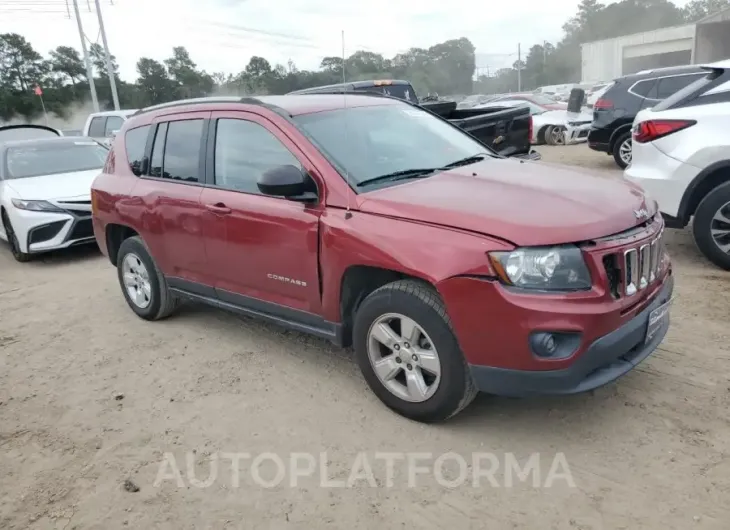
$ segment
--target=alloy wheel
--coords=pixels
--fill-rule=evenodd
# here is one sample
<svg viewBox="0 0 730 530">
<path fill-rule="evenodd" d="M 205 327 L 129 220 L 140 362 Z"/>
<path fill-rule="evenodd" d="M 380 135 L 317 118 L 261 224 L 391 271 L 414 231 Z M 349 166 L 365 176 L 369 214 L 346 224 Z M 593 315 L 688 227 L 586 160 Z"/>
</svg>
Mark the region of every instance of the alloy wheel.
<svg viewBox="0 0 730 530">
<path fill-rule="evenodd" d="M 423 328 L 412 319 L 397 313 L 388 313 L 375 320 L 368 331 L 367 351 L 370 362 L 377 377 L 386 389 L 399 398 L 405 401 L 417 403 L 428 400 L 437 391 L 441 378 L 441 364 L 435 346 Z"/>
<path fill-rule="evenodd" d="M 140 309 L 144 309 L 150 305 L 151 301 L 151 286 L 147 269 L 139 257 L 133 253 L 128 253 L 124 258 L 122 264 L 122 272 L 123 282 L 130 300 Z"/>
<path fill-rule="evenodd" d="M 721 251 L 727 254 L 730 254 L 730 201 L 719 208 L 714 215 L 710 224 L 711 235 L 714 242 Z"/>
<path fill-rule="evenodd" d="M 632 158 L 632 140 L 628 137 L 621 145 L 619 149 L 619 155 L 621 159 L 627 166 L 631 164 Z"/>
</svg>

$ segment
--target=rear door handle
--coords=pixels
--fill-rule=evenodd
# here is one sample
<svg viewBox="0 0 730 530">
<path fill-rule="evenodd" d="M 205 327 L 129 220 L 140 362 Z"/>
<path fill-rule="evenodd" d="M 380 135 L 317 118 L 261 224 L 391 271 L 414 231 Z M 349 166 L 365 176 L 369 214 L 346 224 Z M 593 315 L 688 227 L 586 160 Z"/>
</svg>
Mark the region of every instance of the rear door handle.
<svg viewBox="0 0 730 530">
<path fill-rule="evenodd" d="M 230 214 L 232 210 L 224 204 L 219 202 L 215 204 L 209 204 L 205 206 L 207 210 L 219 215 Z"/>
</svg>

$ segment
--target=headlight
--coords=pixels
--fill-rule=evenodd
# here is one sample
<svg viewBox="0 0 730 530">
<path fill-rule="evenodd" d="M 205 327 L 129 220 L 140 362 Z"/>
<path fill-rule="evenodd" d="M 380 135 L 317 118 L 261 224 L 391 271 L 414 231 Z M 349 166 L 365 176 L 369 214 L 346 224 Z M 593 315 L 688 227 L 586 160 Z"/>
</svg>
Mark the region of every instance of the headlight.
<svg viewBox="0 0 730 530">
<path fill-rule="evenodd" d="M 505 284 L 528 289 L 559 291 L 586 290 L 591 288 L 591 278 L 580 249 L 572 245 L 566 245 L 547 248 L 522 248 L 509 252 L 494 252 L 489 254 L 491 262 L 498 276 Z"/>
<path fill-rule="evenodd" d="M 19 209 L 32 211 L 55 212 L 62 212 L 65 211 L 49 202 L 41 200 L 25 200 L 12 198 L 12 203 L 15 207 Z"/>
</svg>

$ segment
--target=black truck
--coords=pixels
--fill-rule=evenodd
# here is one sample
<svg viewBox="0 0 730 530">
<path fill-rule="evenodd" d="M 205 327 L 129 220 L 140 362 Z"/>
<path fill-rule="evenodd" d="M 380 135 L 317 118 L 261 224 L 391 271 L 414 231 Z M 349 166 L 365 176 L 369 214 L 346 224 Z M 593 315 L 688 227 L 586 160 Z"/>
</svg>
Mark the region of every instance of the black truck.
<svg viewBox="0 0 730 530">
<path fill-rule="evenodd" d="M 534 159 L 539 159 L 539 155 L 531 149 L 532 121 L 528 107 L 494 107 L 483 109 L 457 109 L 457 103 L 452 101 L 419 101 L 417 94 L 410 82 L 403 80 L 367 80 L 315 87 L 291 92 L 290 94 L 325 94 L 355 92 L 372 92 L 398 98 L 411 103 L 448 120 L 453 124 L 463 129 L 489 148 L 504 156 Z"/>
</svg>

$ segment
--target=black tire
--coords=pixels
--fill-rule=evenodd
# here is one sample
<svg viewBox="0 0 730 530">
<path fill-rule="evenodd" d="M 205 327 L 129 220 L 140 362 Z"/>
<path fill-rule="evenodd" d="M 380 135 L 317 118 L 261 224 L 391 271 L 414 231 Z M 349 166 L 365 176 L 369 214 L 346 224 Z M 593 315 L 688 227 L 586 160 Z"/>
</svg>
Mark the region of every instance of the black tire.
<svg viewBox="0 0 730 530">
<path fill-rule="evenodd" d="M 369 386 L 379 399 L 392 410 L 412 420 L 427 423 L 443 421 L 459 413 L 474 399 L 478 392 L 458 343 L 441 298 L 431 286 L 422 282 L 410 280 L 399 280 L 377 289 L 362 302 L 355 315 L 353 339 L 357 362 Z M 424 401 L 415 403 L 403 400 L 392 393 L 381 383 L 373 368 L 368 355 L 368 336 L 371 325 L 380 317 L 388 313 L 398 313 L 414 320 L 429 335 L 438 354 L 441 365 L 441 380 L 434 394 Z"/>
<path fill-rule="evenodd" d="M 35 257 L 31 254 L 22 252 L 20 249 L 20 244 L 9 220 L 6 213 L 3 210 L 2 217 L 3 225 L 13 257 L 17 261 L 23 263 L 31 261 Z"/>
<path fill-rule="evenodd" d="M 146 245 L 139 236 L 134 236 L 124 240 L 121 245 L 117 254 L 117 263 L 118 279 L 125 299 L 132 310 L 140 317 L 146 320 L 158 320 L 163 319 L 171 315 L 179 305 L 179 300 L 170 290 L 165 278 L 154 261 Z M 130 254 L 136 255 L 146 268 L 150 284 L 150 304 L 142 308 L 133 302 L 129 296 L 123 280 L 123 269 L 122 265 L 125 257 Z"/>
<path fill-rule="evenodd" d="M 617 165 L 620 169 L 625 169 L 629 164 L 625 162 L 621 157 L 620 151 L 622 144 L 628 141 L 630 143 L 632 140 L 631 132 L 626 132 L 619 136 L 615 142 L 612 149 L 612 154 Z"/>
<path fill-rule="evenodd" d="M 702 200 L 698 206 L 694 216 L 692 231 L 697 246 L 704 256 L 717 266 L 726 270 L 730 270 L 730 254 L 723 252 L 715 242 L 711 234 L 713 218 L 720 208 L 730 202 L 730 182 L 727 182 L 711 190 Z M 730 206 L 726 211 L 730 214 Z M 730 225 L 726 228 L 730 229 Z"/>
</svg>

